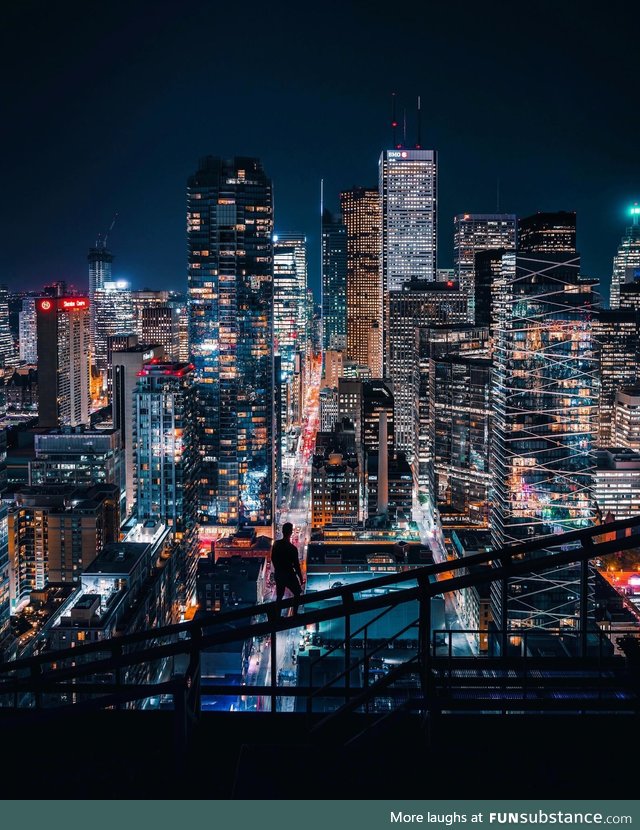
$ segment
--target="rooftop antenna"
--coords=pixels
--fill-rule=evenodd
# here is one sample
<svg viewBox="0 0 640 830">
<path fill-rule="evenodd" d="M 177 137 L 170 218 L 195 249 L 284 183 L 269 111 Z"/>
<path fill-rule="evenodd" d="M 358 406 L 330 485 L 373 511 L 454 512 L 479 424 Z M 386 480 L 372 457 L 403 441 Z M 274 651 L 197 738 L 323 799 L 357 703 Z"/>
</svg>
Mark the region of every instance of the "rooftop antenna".
<svg viewBox="0 0 640 830">
<path fill-rule="evenodd" d="M 635 202 L 633 206 L 631 207 L 630 212 L 632 216 L 633 225 L 637 226 L 639 224 L 640 212 L 640 207 L 638 203 L 639 202 Z"/>
<path fill-rule="evenodd" d="M 406 108 L 404 108 L 403 111 L 403 147 L 406 146 L 407 132 L 407 121 Z"/>
<path fill-rule="evenodd" d="M 500 181 L 499 177 L 497 177 L 496 186 L 496 212 L 499 213 L 500 211 Z"/>
<path fill-rule="evenodd" d="M 396 136 L 396 130 L 398 126 L 398 123 L 396 119 L 396 111 L 395 107 L 396 103 L 396 94 L 394 91 L 392 94 L 392 114 L 391 119 L 392 137 L 393 147 L 397 149 Z"/>
<path fill-rule="evenodd" d="M 421 98 L 418 94 L 417 101 L 417 138 L 416 149 L 421 149 Z"/>
</svg>

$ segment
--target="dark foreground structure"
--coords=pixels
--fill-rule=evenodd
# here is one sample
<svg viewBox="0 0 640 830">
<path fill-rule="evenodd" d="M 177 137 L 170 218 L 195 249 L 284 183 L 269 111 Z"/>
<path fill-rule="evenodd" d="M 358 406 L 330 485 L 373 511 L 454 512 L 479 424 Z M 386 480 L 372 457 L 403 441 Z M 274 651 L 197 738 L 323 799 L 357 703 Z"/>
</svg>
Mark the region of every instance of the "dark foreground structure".
<svg viewBox="0 0 640 830">
<path fill-rule="evenodd" d="M 596 626 L 589 612 L 589 560 L 638 546 L 639 517 L 554 537 L 553 552 L 547 538 L 438 565 L 430 565 L 306 595 L 301 613 L 283 618 L 275 603 L 199 617 L 191 622 L 40 655 L 0 666 L 0 726 L 11 761 L 2 777 L 3 798 L 277 799 L 496 798 L 622 798 L 635 789 L 635 767 L 624 760 L 637 734 L 640 718 L 640 671 L 638 629 L 613 634 Z M 431 626 L 432 598 L 486 581 L 507 589 L 511 577 L 573 561 L 583 566 L 580 624 L 558 631 L 492 629 L 487 632 L 489 647 L 483 654 L 460 648 L 460 639 L 479 632 L 442 631 Z M 261 685 L 241 686 L 202 672 L 210 651 L 255 639 L 268 643 L 270 668 Z M 316 630 L 317 645 L 299 659 L 297 685 L 289 685 L 278 656 L 290 630 Z M 258 711 L 209 711 L 223 701 L 255 701 Z"/>
</svg>

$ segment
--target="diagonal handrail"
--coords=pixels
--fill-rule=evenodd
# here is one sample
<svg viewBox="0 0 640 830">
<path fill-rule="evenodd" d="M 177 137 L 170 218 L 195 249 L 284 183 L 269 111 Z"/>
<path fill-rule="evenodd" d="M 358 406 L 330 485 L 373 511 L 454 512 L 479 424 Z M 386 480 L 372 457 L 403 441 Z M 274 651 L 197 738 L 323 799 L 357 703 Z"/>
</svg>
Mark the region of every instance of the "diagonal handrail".
<svg viewBox="0 0 640 830">
<path fill-rule="evenodd" d="M 65 679 L 121 668 L 155 659 L 193 652 L 195 638 L 199 649 L 265 635 L 342 617 L 345 613 L 345 588 L 341 587 L 303 596 L 305 611 L 290 617 L 280 617 L 281 609 L 294 606 L 296 598 L 201 617 L 192 621 L 42 654 L 0 665 L 0 677 L 26 671 L 35 672 L 34 681 L 37 686 L 37 675 L 44 664 L 57 663 L 72 658 L 77 665 L 52 669 L 46 674 Z M 640 526 L 640 516 L 632 518 L 539 539 L 494 551 L 483 552 L 462 559 L 417 567 L 406 571 L 356 583 L 350 588 L 349 615 L 373 611 L 487 582 L 492 582 L 564 564 L 583 561 L 634 547 L 639 543 L 636 534 L 595 544 L 593 538 Z M 497 567 L 487 568 L 437 581 L 407 587 L 398 591 L 356 599 L 352 595 L 357 591 L 369 591 L 374 588 L 408 583 L 441 573 L 468 569 L 472 564 L 499 563 Z M 128 646 L 185 634 L 187 638 L 126 652 Z M 344 602 L 310 610 L 306 607 L 334 598 L 341 598 Z M 582 547 L 549 552 L 548 548 L 562 546 L 578 541 L 582 541 Z M 91 654 L 111 652 L 109 657 L 91 661 L 76 663 Z M 13 688 L 11 679 L 0 681 L 0 694 Z M 540 553 L 535 559 L 517 559 L 527 553 Z M 235 627 L 233 623 L 248 619 L 249 623 Z"/>
</svg>

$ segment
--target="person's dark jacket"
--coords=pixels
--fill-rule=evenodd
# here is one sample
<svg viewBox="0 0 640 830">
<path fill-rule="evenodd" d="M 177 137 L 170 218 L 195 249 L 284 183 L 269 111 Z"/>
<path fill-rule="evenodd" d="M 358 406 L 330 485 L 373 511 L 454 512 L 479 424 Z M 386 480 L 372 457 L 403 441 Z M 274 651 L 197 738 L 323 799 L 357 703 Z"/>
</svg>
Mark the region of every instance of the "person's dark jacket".
<svg viewBox="0 0 640 830">
<path fill-rule="evenodd" d="M 302 581 L 302 574 L 299 562 L 297 548 L 290 542 L 284 539 L 280 539 L 274 542 L 271 553 L 271 560 L 276 579 L 285 578 L 293 573 Z"/>
</svg>

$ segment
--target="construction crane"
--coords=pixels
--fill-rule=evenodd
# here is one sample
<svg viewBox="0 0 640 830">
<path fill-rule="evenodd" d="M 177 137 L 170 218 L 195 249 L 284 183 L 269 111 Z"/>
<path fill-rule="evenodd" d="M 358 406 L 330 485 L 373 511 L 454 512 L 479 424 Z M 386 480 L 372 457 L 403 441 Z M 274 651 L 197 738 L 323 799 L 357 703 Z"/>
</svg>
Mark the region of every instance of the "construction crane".
<svg viewBox="0 0 640 830">
<path fill-rule="evenodd" d="M 118 213 L 116 212 L 109 227 L 107 231 L 104 235 L 104 238 L 100 233 L 96 243 L 96 247 L 99 248 L 106 249 L 107 241 L 110 234 L 115 224 L 118 217 Z"/>
</svg>

